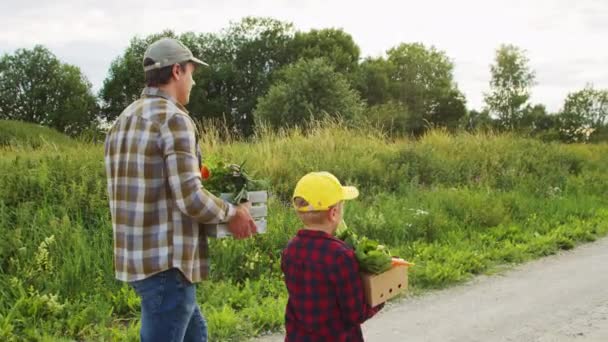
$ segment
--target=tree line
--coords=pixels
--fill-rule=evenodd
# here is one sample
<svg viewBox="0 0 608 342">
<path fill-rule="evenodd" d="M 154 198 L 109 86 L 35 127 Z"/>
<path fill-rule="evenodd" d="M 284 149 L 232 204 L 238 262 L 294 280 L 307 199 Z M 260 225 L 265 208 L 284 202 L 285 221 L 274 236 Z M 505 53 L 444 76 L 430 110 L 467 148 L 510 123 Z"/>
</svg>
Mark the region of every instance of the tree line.
<svg viewBox="0 0 608 342">
<path fill-rule="evenodd" d="M 556 113 L 548 113 L 544 105 L 530 103 L 531 88 L 537 83 L 525 51 L 513 45 L 501 45 L 496 51 L 495 59 L 490 67 L 491 79 L 488 90 L 484 95 L 485 106 L 481 111 L 467 109 L 465 96 L 458 88 L 453 76 L 454 64 L 445 52 L 420 43 L 402 43 L 387 50 L 383 57 L 362 57 L 358 46 L 350 34 L 341 29 L 330 28 L 303 32 L 296 30 L 292 24 L 270 18 L 247 17 L 216 33 L 184 33 L 179 35 L 169 30 L 143 37 L 134 37 L 125 51 L 112 62 L 99 93 L 94 94 L 90 83 L 78 67 L 61 62 L 51 51 L 40 45 L 30 49 L 18 49 L 12 54 L 5 54 L 0 60 L 0 119 L 19 120 L 41 124 L 71 135 L 98 129 L 100 123 L 113 121 L 126 106 L 139 97 L 144 83 L 142 64 L 143 54 L 148 45 L 161 37 L 175 37 L 210 64 L 193 75 L 196 83 L 188 106 L 195 119 L 220 119 L 237 135 L 248 138 L 255 130 L 255 126 L 263 122 L 276 129 L 298 126 L 305 129 L 310 120 L 326 117 L 339 117 L 347 123 L 375 125 L 396 136 L 419 135 L 432 127 L 442 127 L 453 131 L 486 129 L 516 131 L 549 140 L 576 141 L 605 136 L 608 112 L 608 90 L 594 89 L 591 85 L 568 95 L 561 110 Z"/>
</svg>

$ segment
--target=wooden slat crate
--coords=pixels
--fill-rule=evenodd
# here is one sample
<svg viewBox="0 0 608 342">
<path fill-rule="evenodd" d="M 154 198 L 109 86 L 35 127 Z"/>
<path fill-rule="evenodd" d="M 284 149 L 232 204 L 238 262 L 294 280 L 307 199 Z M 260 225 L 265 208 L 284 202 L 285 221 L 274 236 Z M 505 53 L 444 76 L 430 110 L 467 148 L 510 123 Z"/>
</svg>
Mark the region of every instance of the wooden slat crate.
<svg viewBox="0 0 608 342">
<path fill-rule="evenodd" d="M 268 211 L 267 207 L 268 195 L 267 191 L 252 191 L 247 193 L 247 199 L 253 205 L 250 212 L 256 224 L 258 234 L 262 234 L 266 232 Z M 224 238 L 232 235 L 227 228 L 227 223 L 223 222 L 219 222 L 217 223 L 208 223 L 203 225 L 207 232 L 207 235 L 212 238 Z M 233 194 L 223 193 L 219 196 L 223 199 L 229 199 Z"/>
</svg>

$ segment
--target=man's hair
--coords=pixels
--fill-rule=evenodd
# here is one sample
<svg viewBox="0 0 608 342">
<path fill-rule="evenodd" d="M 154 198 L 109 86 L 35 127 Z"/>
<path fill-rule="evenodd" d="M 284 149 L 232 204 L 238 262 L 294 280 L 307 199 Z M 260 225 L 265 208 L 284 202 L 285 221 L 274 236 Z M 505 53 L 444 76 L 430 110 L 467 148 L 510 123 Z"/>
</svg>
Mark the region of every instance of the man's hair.
<svg viewBox="0 0 608 342">
<path fill-rule="evenodd" d="M 168 84 L 172 77 L 172 73 L 173 65 L 166 66 L 166 67 L 145 71 L 145 82 L 146 86 L 151 87 L 159 87 L 157 86 Z M 144 61 L 144 67 L 147 66 L 152 65 L 156 62 L 150 58 L 146 58 Z M 186 61 L 179 64 L 181 69 L 186 70 L 186 65 L 190 62 Z"/>
<path fill-rule="evenodd" d="M 311 211 L 303 212 L 296 210 L 297 214 L 302 221 L 305 225 L 324 224 L 328 219 L 327 215 L 327 211 L 338 205 L 333 205 L 328 210 L 320 211 Z M 311 204 L 304 199 L 300 197 L 295 197 L 293 201 L 294 205 L 297 209 L 309 206 Z"/>
</svg>

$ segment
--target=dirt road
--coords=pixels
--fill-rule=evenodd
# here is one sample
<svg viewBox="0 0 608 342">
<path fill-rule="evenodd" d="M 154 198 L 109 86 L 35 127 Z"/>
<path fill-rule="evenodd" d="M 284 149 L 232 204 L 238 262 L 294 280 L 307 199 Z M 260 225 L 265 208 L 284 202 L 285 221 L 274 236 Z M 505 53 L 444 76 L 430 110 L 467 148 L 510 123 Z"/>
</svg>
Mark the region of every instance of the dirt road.
<svg viewBox="0 0 608 342">
<path fill-rule="evenodd" d="M 363 325 L 366 341 L 392 342 L 486 342 L 490 341 L 537 342 L 608 342 L 608 237 L 596 242 L 580 246 L 573 250 L 522 265 L 498 275 L 477 277 L 467 284 L 417 297 L 411 297 L 388 307 Z M 284 337 L 276 335 L 262 338 L 259 342 L 281 342 Z"/>
</svg>

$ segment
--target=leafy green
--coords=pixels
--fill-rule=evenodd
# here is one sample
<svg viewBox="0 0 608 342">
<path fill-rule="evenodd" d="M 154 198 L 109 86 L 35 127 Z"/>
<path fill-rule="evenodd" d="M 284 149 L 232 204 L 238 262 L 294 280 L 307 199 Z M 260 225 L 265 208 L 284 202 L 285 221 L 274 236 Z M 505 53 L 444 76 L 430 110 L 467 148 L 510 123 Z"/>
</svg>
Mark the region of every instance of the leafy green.
<svg viewBox="0 0 608 342">
<path fill-rule="evenodd" d="M 387 247 L 380 244 L 376 241 L 365 237 L 360 238 L 342 222 L 342 223 L 336 232 L 336 237 L 345 242 L 349 246 L 354 249 L 357 260 L 362 271 L 375 274 L 379 274 L 384 272 L 391 268 L 392 257 Z"/>
<path fill-rule="evenodd" d="M 203 184 L 207 190 L 218 195 L 221 193 L 230 193 L 234 195 L 230 200 L 231 202 L 236 204 L 240 203 L 247 198 L 247 191 L 263 190 L 268 189 L 269 185 L 267 181 L 263 180 L 253 179 L 251 175 L 245 170 L 244 166 L 245 162 L 239 164 L 226 164 L 223 162 L 219 162 L 216 167 L 212 168 L 211 175 Z"/>
</svg>

